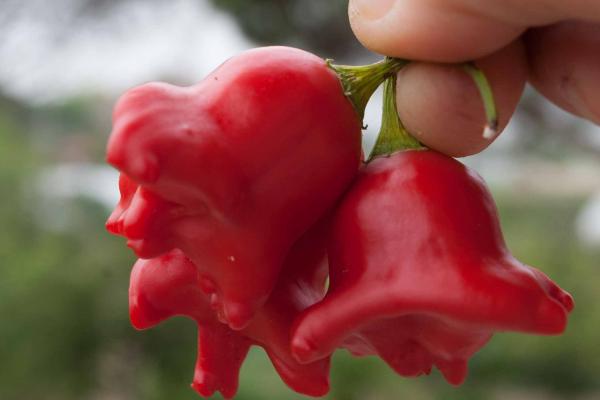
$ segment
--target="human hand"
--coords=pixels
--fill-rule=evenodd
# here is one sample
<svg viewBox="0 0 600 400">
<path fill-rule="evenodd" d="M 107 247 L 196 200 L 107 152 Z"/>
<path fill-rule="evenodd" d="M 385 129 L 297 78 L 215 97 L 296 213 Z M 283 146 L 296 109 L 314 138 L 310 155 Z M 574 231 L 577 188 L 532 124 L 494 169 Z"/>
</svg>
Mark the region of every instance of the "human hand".
<svg viewBox="0 0 600 400">
<path fill-rule="evenodd" d="M 369 49 L 386 55 L 421 61 L 412 63 L 399 72 L 397 102 L 399 114 L 404 124 L 415 137 L 427 146 L 453 156 L 463 156 L 479 153 L 492 142 L 481 135 L 486 119 L 477 89 L 467 74 L 454 66 L 439 64 L 473 60 L 485 73 L 493 89 L 500 119 L 500 129 L 504 129 L 515 109 L 527 80 L 540 92 L 550 100 L 567 111 L 600 124 L 600 2 L 593 0 L 536 0 L 524 1 L 474 0 L 349 0 L 349 15 L 352 28 L 358 39 Z"/>
</svg>

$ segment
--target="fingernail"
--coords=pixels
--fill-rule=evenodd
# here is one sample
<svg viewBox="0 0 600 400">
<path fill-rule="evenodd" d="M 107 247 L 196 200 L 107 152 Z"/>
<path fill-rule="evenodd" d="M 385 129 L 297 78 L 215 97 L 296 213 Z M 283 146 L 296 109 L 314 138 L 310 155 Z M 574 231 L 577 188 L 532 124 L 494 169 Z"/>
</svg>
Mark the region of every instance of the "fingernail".
<svg viewBox="0 0 600 400">
<path fill-rule="evenodd" d="M 362 18 L 370 20 L 375 20 L 380 19 L 386 15 L 390 11 L 396 0 L 351 0 L 349 5 L 350 9 L 350 15 L 355 17 Z"/>
</svg>

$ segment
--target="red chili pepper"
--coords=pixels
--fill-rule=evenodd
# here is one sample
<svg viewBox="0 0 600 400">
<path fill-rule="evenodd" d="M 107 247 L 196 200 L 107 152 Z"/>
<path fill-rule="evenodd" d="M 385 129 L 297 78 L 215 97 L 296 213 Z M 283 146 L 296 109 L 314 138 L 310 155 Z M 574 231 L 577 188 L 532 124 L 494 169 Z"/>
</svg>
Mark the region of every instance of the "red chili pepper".
<svg viewBox="0 0 600 400">
<path fill-rule="evenodd" d="M 363 168 L 353 186 L 340 205 L 334 218 L 329 254 L 330 266 L 330 290 L 323 301 L 306 310 L 297 321 L 292 340 L 292 350 L 301 362 L 313 361 L 329 355 L 338 347 L 345 347 L 357 355 L 378 354 L 399 374 L 410 377 L 429 373 L 433 364 L 439 368 L 450 383 L 460 384 L 466 376 L 468 359 L 497 331 L 509 330 L 542 334 L 560 334 L 565 328 L 568 314 L 573 308 L 573 299 L 542 273 L 517 261 L 507 250 L 498 223 L 495 205 L 481 178 L 457 161 L 433 151 L 415 150 L 401 152 L 375 160 Z"/>
<path fill-rule="evenodd" d="M 311 230 L 295 245 L 287 258 L 281 278 L 267 303 L 259 310 L 250 324 L 241 331 L 234 331 L 218 320 L 215 314 L 214 294 L 209 298 L 201 289 L 202 279 L 195 265 L 179 250 L 174 250 L 167 254 L 151 260 L 139 260 L 133 268 L 130 287 L 130 314 L 133 325 L 139 329 L 149 328 L 174 315 L 184 315 L 196 320 L 198 327 L 198 355 L 192 387 L 203 396 L 210 396 L 218 390 L 227 398 L 233 397 L 237 390 L 239 370 L 250 346 L 256 344 L 265 349 L 275 368 L 285 383 L 297 392 L 314 396 L 322 396 L 328 392 L 329 359 L 327 358 L 305 365 L 299 364 L 291 354 L 289 344 L 291 326 L 296 316 L 303 310 L 324 297 L 327 272 L 326 255 L 326 233 L 327 225 L 323 223 Z"/>
<path fill-rule="evenodd" d="M 329 209 L 347 187 L 358 170 L 361 151 L 361 121 L 351 102 L 346 98 L 338 77 L 325 61 L 304 51 L 280 46 L 249 51 L 229 60 L 196 86 L 184 88 L 154 83 L 141 86 L 126 93 L 115 108 L 113 130 L 109 141 L 107 160 L 141 186 L 131 203 L 122 230 L 140 257 L 151 257 L 164 253 L 165 247 L 180 248 L 200 269 L 207 284 L 205 289 L 219 297 L 225 317 L 232 328 L 240 329 L 247 325 L 256 309 L 264 304 L 278 277 L 284 258 L 295 241 Z M 158 215 L 164 208 L 148 197 L 160 198 L 168 211 L 168 217 Z M 148 228 L 154 223 L 142 219 L 150 218 L 161 221 L 161 229 Z"/>
<path fill-rule="evenodd" d="M 283 380 L 297 392 L 318 396 L 327 393 L 329 355 L 340 346 L 359 356 L 377 354 L 402 376 L 417 376 L 437 367 L 451 384 L 460 384 L 466 378 L 468 359 L 490 339 L 495 331 L 509 330 L 554 335 L 563 331 L 574 300 L 541 272 L 518 262 L 507 250 L 498 224 L 495 205 L 482 180 L 457 161 L 430 150 L 402 151 L 366 165 L 335 214 L 329 248 L 331 288 L 323 300 L 327 269 L 323 261 L 330 222 L 328 218 L 297 240 L 332 208 L 355 176 L 361 158 L 360 123 L 365 106 L 375 87 L 385 80 L 383 125 L 373 155 L 388 155 L 396 150 L 422 147 L 403 128 L 395 107 L 396 71 L 408 62 L 391 58 L 366 67 L 335 66 L 297 49 L 277 47 L 252 50 L 228 61 L 198 85 L 186 88 L 154 83 L 128 91 L 116 106 L 107 160 L 121 171 L 121 200 L 106 224 L 109 231 L 124 236 L 139 258 L 131 275 L 130 314 L 135 327 L 146 328 L 174 315 L 185 315 L 198 322 L 198 356 L 193 387 L 205 397 L 219 390 L 226 398 L 235 395 L 241 365 L 252 343 L 264 347 Z M 489 129 L 493 131 L 498 121 L 486 76 L 472 66 L 464 66 L 481 88 Z"/>
</svg>

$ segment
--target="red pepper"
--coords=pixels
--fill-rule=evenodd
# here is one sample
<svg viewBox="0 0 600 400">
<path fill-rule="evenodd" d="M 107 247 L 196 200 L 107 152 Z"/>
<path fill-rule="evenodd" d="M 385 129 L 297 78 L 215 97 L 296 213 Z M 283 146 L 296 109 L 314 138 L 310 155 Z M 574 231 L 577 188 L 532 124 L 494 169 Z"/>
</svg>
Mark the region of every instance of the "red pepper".
<svg viewBox="0 0 600 400">
<path fill-rule="evenodd" d="M 542 334 L 560 334 L 565 328 L 568 314 L 573 307 L 573 299 L 541 272 L 519 262 L 507 250 L 499 226 L 495 205 L 481 178 L 457 161 L 433 151 L 412 149 L 377 159 L 365 166 L 336 212 L 329 249 L 330 271 L 330 289 L 323 301 L 306 310 L 297 321 L 292 340 L 293 352 L 302 363 L 330 355 L 338 347 L 344 347 L 358 355 L 377 354 L 402 376 L 414 376 L 429 372 L 436 365 L 450 383 L 460 384 L 466 376 L 468 359 L 485 344 L 495 331 L 509 330 Z"/>
<path fill-rule="evenodd" d="M 360 356 L 377 354 L 402 376 L 417 376 L 437 367 L 451 384 L 460 384 L 466 377 L 468 360 L 498 331 L 510 330 L 543 334 L 562 333 L 574 300 L 541 272 L 518 262 L 505 247 L 492 198 L 481 179 L 457 161 L 421 147 L 403 128 L 395 107 L 395 74 L 407 61 L 390 58 L 367 67 L 334 66 L 300 50 L 277 47 L 252 50 L 228 61 L 198 85 L 186 88 L 154 83 L 128 91 L 116 106 L 107 160 L 121 171 L 121 200 L 106 224 L 111 232 L 124 236 L 140 259 L 133 268 L 130 291 L 130 311 L 133 324 L 142 330 L 174 315 L 186 315 L 198 323 L 198 356 L 193 387 L 205 397 L 219 390 L 226 398 L 236 394 L 239 370 L 251 344 L 263 346 L 283 380 L 297 392 L 316 396 L 327 393 L 329 357 L 338 346 Z M 395 153 L 365 165 L 335 214 L 329 246 L 331 288 L 325 297 L 325 248 L 330 222 L 328 218 L 314 224 L 333 208 L 356 174 L 361 157 L 360 122 L 368 97 L 385 80 L 383 125 L 372 155 L 388 155 L 399 149 L 421 149 Z M 465 66 L 481 89 L 490 132 L 498 125 L 488 82 L 474 66 Z"/>
<path fill-rule="evenodd" d="M 126 93 L 115 107 L 113 129 L 108 146 L 107 160 L 141 186 L 131 203 L 122 230 L 140 257 L 149 258 L 165 253 L 165 247 L 181 249 L 200 268 L 208 292 L 218 297 L 225 317 L 232 328 L 240 329 L 247 325 L 255 311 L 266 301 L 278 277 L 284 258 L 295 241 L 329 209 L 347 187 L 358 170 L 361 153 L 361 121 L 351 102 L 346 98 L 338 77 L 325 61 L 305 51 L 282 47 L 272 47 L 249 51 L 229 60 L 197 85 L 184 88 L 154 83 L 141 86 Z"/>
<path fill-rule="evenodd" d="M 237 390 L 239 370 L 250 346 L 256 344 L 265 349 L 275 368 L 285 383 L 297 392 L 314 396 L 322 396 L 328 392 L 329 359 L 327 358 L 305 365 L 299 364 L 291 354 L 289 344 L 291 326 L 295 318 L 301 311 L 324 297 L 327 273 L 326 254 L 326 233 L 327 225 L 323 223 L 311 230 L 295 245 L 286 260 L 282 275 L 269 300 L 257 313 L 251 323 L 241 331 L 234 331 L 217 319 L 214 301 L 201 290 L 202 280 L 195 265 L 179 250 L 174 250 L 167 254 L 151 260 L 139 260 L 133 268 L 130 287 L 130 314 L 133 325 L 139 329 L 149 328 L 174 315 L 183 315 L 194 319 L 198 325 L 198 355 L 192 387 L 203 396 L 210 396 L 218 390 L 227 398 L 233 397 Z"/>
</svg>

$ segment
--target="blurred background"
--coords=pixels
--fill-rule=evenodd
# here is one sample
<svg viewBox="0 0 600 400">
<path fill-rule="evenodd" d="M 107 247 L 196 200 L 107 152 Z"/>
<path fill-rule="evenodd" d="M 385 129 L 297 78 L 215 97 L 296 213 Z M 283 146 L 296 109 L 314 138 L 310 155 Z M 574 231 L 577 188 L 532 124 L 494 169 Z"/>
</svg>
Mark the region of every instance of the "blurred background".
<svg viewBox="0 0 600 400">
<path fill-rule="evenodd" d="M 104 149 L 110 129 L 112 105 L 123 90 L 153 79 L 188 85 L 198 81 L 228 57 L 254 46 L 273 44 L 293 45 L 346 64 L 363 64 L 379 58 L 363 50 L 351 34 L 346 15 L 346 0 L 179 0 L 167 1 L 55 0 L 0 0 L 0 349 L 0 399 L 72 400 L 194 399 L 198 396 L 189 388 L 195 356 L 195 324 L 185 319 L 174 319 L 150 331 L 137 332 L 129 325 L 127 302 L 128 277 L 134 258 L 121 239 L 107 235 L 103 223 L 117 200 L 117 173 L 103 163 Z M 506 133 L 484 154 L 464 160 L 486 177 L 498 202 L 501 219 L 509 247 L 520 260 L 539 267 L 575 296 L 577 304 L 566 333 L 558 338 L 499 333 L 470 363 L 470 377 L 461 388 L 451 388 L 436 371 L 431 376 L 411 380 L 398 377 L 376 358 L 353 359 L 342 351 L 335 355 L 331 373 L 332 389 L 329 399 L 582 399 L 600 399 L 600 146 L 600 128 L 571 117 L 541 99 L 529 89 Z M 238 399 L 301 399 L 281 383 L 262 350 L 254 348 L 242 370 Z M 380 99 L 375 99 L 367 114 L 368 130 L 364 145 L 370 146 L 379 119 Z"/>
</svg>

